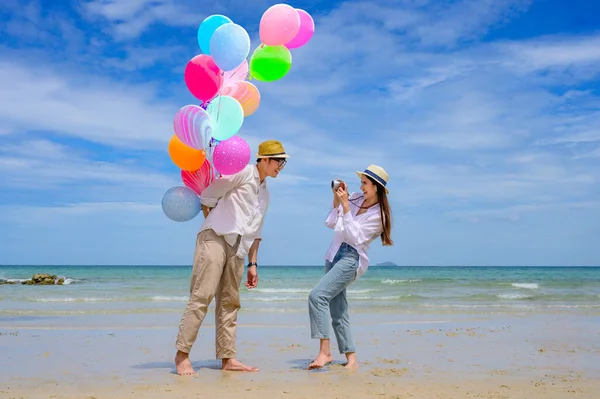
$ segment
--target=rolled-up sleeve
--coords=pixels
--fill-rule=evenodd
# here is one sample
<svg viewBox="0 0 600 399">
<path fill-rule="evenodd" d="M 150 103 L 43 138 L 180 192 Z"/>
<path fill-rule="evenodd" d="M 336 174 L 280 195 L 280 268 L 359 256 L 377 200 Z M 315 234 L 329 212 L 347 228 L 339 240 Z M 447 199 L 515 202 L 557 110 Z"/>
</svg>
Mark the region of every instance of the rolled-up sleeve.
<svg viewBox="0 0 600 399">
<path fill-rule="evenodd" d="M 345 242 L 354 247 L 359 246 L 371 240 L 382 233 L 382 227 L 381 218 L 379 213 L 374 213 L 360 220 L 360 222 L 354 219 L 351 213 L 345 213 L 342 217 L 343 222 L 340 227 Z"/>
<path fill-rule="evenodd" d="M 231 175 L 224 175 L 210 183 L 202 192 L 200 197 L 202 205 L 212 208 L 216 206 L 220 198 L 221 198 L 228 192 L 243 182 L 247 177 L 249 169 L 246 168 L 238 173 Z"/>
</svg>

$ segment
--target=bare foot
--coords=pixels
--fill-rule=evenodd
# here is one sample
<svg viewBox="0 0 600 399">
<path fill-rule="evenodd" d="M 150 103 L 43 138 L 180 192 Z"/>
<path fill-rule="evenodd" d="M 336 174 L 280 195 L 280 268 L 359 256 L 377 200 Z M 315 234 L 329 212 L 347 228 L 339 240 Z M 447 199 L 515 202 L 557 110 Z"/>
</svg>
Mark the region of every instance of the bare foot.
<svg viewBox="0 0 600 399">
<path fill-rule="evenodd" d="M 325 366 L 327 364 L 332 362 L 334 358 L 330 355 L 332 354 L 327 354 L 320 352 L 315 360 L 309 364 L 307 368 L 308 370 L 321 368 Z"/>
<path fill-rule="evenodd" d="M 257 367 L 247 366 L 235 359 L 223 359 L 222 362 L 222 367 L 221 369 L 225 371 L 237 371 L 256 372 L 260 370 Z"/>
<path fill-rule="evenodd" d="M 359 368 L 359 366 L 358 362 L 354 361 L 352 362 L 348 362 L 344 367 L 345 369 L 354 370 Z"/>
<path fill-rule="evenodd" d="M 175 358 L 175 362 L 178 375 L 186 376 L 190 376 L 196 374 L 189 359 L 189 354 L 184 352 L 178 351 Z"/>
</svg>

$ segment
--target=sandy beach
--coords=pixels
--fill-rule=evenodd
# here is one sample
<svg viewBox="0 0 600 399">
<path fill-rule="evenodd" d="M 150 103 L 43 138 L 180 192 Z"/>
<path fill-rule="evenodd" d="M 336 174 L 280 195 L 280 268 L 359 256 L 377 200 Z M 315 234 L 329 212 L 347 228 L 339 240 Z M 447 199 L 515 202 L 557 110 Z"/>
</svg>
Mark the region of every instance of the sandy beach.
<svg viewBox="0 0 600 399">
<path fill-rule="evenodd" d="M 238 332 L 238 358 L 261 368 L 259 373 L 226 373 L 219 370 L 219 364 L 214 358 L 214 332 L 211 312 L 192 352 L 193 363 L 198 372 L 196 377 L 181 377 L 174 374 L 173 354 L 178 315 L 170 314 L 143 321 L 126 315 L 104 319 L 104 325 L 96 325 L 85 318 L 65 318 L 60 325 L 34 317 L 3 318 L 0 331 L 1 398 L 262 398 L 267 396 L 278 398 L 596 398 L 600 388 L 600 332 L 596 316 L 550 312 L 541 314 L 485 315 L 479 314 L 403 315 L 395 313 L 359 314 L 353 316 L 361 368 L 356 371 L 345 371 L 342 366 L 343 356 L 333 353 L 337 361 L 322 370 L 310 371 L 303 370 L 316 353 L 317 342 L 310 340 L 306 317 L 301 314 L 246 314 L 241 316 Z"/>
</svg>

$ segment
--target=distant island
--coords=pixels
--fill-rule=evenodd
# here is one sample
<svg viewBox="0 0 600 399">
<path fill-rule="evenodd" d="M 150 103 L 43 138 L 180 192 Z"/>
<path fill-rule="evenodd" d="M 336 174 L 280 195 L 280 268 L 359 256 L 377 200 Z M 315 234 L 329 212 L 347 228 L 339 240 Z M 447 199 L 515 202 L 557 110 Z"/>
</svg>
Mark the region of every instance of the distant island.
<svg viewBox="0 0 600 399">
<path fill-rule="evenodd" d="M 388 261 L 388 262 L 379 263 L 374 265 L 375 266 L 391 267 L 395 267 L 399 265 L 396 264 Z"/>
</svg>

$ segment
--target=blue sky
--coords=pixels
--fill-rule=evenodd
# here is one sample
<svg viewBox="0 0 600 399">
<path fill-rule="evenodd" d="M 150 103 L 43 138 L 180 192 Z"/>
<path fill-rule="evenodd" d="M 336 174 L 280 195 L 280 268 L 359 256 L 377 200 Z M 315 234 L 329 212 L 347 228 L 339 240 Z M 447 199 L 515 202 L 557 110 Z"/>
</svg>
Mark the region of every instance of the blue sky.
<svg viewBox="0 0 600 399">
<path fill-rule="evenodd" d="M 317 31 L 308 45 L 293 51 L 293 68 L 282 81 L 256 83 L 263 97 L 258 112 L 246 118 L 240 133 L 255 151 L 260 140 L 280 139 L 292 156 L 281 177 L 268 183 L 272 194 L 258 261 L 263 264 L 320 265 L 332 235 L 323 223 L 330 204 L 329 182 L 334 176 L 349 180 L 351 188 L 359 189 L 355 172 L 374 162 L 389 170 L 395 246 L 383 248 L 377 240 L 369 253 L 373 264 L 390 260 L 401 265 L 600 265 L 600 5 L 590 0 L 461 0 L 335 1 L 307 0 L 287 3 L 312 14 Z M 199 53 L 195 31 L 206 16 L 221 12 L 245 28 L 252 37 L 252 50 L 259 44 L 258 23 L 272 1 L 102 0 L 28 1 L 2 0 L 0 14 L 0 264 L 190 264 L 201 215 L 187 223 L 174 223 L 164 216 L 159 204 L 166 189 L 181 184 L 177 167 L 172 164 L 167 151 L 175 111 L 195 101 L 182 82 L 186 62 Z"/>
</svg>

